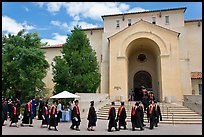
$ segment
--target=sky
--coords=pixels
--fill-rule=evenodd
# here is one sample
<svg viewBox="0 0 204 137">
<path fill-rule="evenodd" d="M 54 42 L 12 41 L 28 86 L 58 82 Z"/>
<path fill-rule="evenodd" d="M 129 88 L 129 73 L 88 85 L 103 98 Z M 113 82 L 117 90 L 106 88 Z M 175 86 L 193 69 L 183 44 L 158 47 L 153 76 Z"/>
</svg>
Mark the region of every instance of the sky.
<svg viewBox="0 0 204 137">
<path fill-rule="evenodd" d="M 88 28 L 103 27 L 103 21 L 101 17 L 103 15 L 117 14 L 124 13 L 133 12 L 137 12 L 149 10 L 155 10 L 184 7 L 188 7 L 184 15 L 184 20 L 195 19 L 202 19 L 202 2 L 2 2 L 2 33 L 5 34 L 11 33 L 12 34 L 17 34 L 20 29 L 26 29 L 28 33 L 38 32 L 39 36 L 42 40 L 42 42 L 48 42 L 48 45 L 61 44 L 65 43 L 67 36 L 76 25 L 80 25 L 83 29 Z"/>
</svg>

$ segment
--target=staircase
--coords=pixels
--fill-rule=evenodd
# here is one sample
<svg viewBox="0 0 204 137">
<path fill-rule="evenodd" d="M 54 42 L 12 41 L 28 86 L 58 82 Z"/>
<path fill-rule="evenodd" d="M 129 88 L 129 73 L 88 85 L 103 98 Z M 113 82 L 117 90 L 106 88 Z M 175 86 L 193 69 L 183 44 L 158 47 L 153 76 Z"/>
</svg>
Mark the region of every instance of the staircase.
<svg viewBox="0 0 204 137">
<path fill-rule="evenodd" d="M 195 112 L 184 106 L 173 103 L 158 103 L 161 109 L 162 117 L 162 121 L 160 121 L 160 124 L 202 124 L 202 116 L 199 114 Z M 97 112 L 98 119 L 108 120 L 108 112 L 111 105 L 110 104 L 106 104 L 106 105 L 99 109 Z M 125 106 L 127 117 L 126 121 L 129 122 L 131 121 L 131 107 L 136 103 L 134 102 L 127 102 L 126 101 Z M 120 105 L 120 102 L 115 102 L 116 114 L 118 111 L 118 109 Z M 145 113 L 144 118 L 144 123 L 147 124 L 147 117 Z"/>
</svg>

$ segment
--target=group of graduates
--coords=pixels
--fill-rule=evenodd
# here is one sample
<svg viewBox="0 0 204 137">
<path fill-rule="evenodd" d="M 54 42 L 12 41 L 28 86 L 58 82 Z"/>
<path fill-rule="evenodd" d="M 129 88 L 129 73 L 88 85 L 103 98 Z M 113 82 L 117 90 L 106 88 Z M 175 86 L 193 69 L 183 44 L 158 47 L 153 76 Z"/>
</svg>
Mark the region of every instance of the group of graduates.
<svg viewBox="0 0 204 137">
<path fill-rule="evenodd" d="M 135 131 L 135 128 L 140 128 L 140 130 L 144 130 L 143 126 L 147 126 L 144 123 L 144 114 L 146 113 L 148 120 L 149 123 L 150 121 L 150 129 L 154 129 L 153 128 L 158 126 L 159 120 L 162 121 L 161 111 L 159 106 L 153 97 L 149 102 L 149 103 L 144 105 L 141 101 L 136 101 L 135 105 L 133 106 L 132 107 L 131 112 L 131 116 L 132 130 Z M 48 104 L 48 99 L 45 103 L 40 97 L 39 103 L 38 116 L 38 120 L 42 120 L 42 127 L 47 127 L 50 131 L 53 126 L 55 131 L 58 131 L 57 127 L 60 120 L 61 116 L 62 115 L 60 111 L 59 106 L 61 107 L 61 103 L 62 102 L 58 101 L 58 106 L 56 101 L 53 101 L 53 103 L 50 107 Z M 127 129 L 127 125 L 126 120 L 127 117 L 124 102 L 121 102 L 121 105 L 118 110 L 117 114 L 116 116 L 115 102 L 111 102 L 112 105 L 109 110 L 108 114 L 108 118 L 109 122 L 108 125 L 108 131 L 110 132 L 112 131 L 112 127 L 115 127 L 115 130 L 118 131 L 122 128 Z M 7 120 L 7 111 L 9 111 L 9 116 L 11 121 L 10 125 L 11 127 L 13 123 L 16 123 L 16 127 L 18 127 L 18 122 L 20 114 L 20 100 L 16 99 L 13 103 L 9 100 L 8 104 L 5 99 L 2 98 L 2 124 L 3 126 L 5 120 Z M 24 109 L 23 117 L 22 121 L 21 126 L 29 125 L 31 127 L 33 126 L 33 122 L 34 114 L 32 109 L 32 105 L 36 105 L 32 103 L 32 99 L 25 104 Z M 79 106 L 77 105 L 79 104 L 78 100 L 74 100 L 74 105 L 71 110 L 71 117 L 72 123 L 70 129 L 80 131 L 79 127 L 81 122 Z M 94 127 L 96 126 L 97 118 L 96 112 L 94 106 L 94 101 L 91 101 L 87 119 L 89 121 L 87 130 L 90 131 L 94 131 Z"/>
<path fill-rule="evenodd" d="M 2 126 L 3 126 L 5 121 L 6 121 L 9 117 L 11 122 L 10 125 L 11 127 L 14 122 L 18 128 L 19 127 L 18 122 L 20 114 L 20 100 L 18 98 L 14 99 L 9 99 L 7 102 L 6 98 L 2 97 Z"/>
<path fill-rule="evenodd" d="M 61 100 L 58 100 L 58 105 L 56 101 L 53 101 L 53 103 L 50 107 L 48 104 L 48 100 L 47 99 L 45 103 L 42 98 L 40 98 L 38 103 L 39 107 L 38 112 L 38 120 L 42 120 L 41 128 L 47 127 L 50 131 L 52 126 L 55 129 L 53 130 L 58 131 L 57 127 L 61 117 L 62 117 L 61 106 Z M 7 102 L 5 98 L 2 98 L 2 126 L 4 125 L 4 121 L 9 117 L 11 122 L 10 125 L 11 127 L 13 123 L 15 123 L 17 128 L 19 127 L 18 122 L 20 118 L 20 109 L 21 107 L 20 100 L 16 99 L 13 103 L 11 99 Z M 31 127 L 33 127 L 33 119 L 35 118 L 36 114 L 36 103 L 34 99 L 30 99 L 24 106 L 24 111 L 21 126 L 25 126 L 27 125 Z M 80 131 L 79 127 L 81 122 L 79 106 L 78 105 L 78 99 L 73 102 L 75 103 L 73 107 L 71 106 L 70 105 L 71 112 L 71 116 L 72 124 L 70 128 L 70 129 Z M 90 131 L 94 131 L 94 127 L 96 126 L 97 117 L 96 112 L 94 106 L 94 101 L 91 101 L 90 109 L 89 110 L 87 120 L 89 121 L 87 130 Z M 31 109 L 34 108 L 35 106 L 35 109 Z"/>
<path fill-rule="evenodd" d="M 156 101 L 154 100 L 150 100 L 148 105 L 146 109 L 145 110 L 144 106 L 141 101 L 137 101 L 134 106 L 132 106 L 131 112 L 131 116 L 132 130 L 135 131 L 135 128 L 140 128 L 140 130 L 144 130 L 144 128 L 142 127 L 146 126 L 144 123 L 144 115 L 146 112 L 147 116 L 148 122 L 150 122 L 150 127 L 148 127 L 152 130 L 153 128 L 158 126 L 159 120 L 162 121 L 162 117 L 160 108 Z M 110 109 L 109 108 L 108 117 L 109 122 L 108 125 L 108 132 L 111 132 L 113 127 L 114 127 L 116 131 L 119 131 L 121 128 L 121 126 L 125 128 L 123 129 L 127 129 L 126 124 L 127 126 L 126 119 L 127 118 L 126 111 L 124 106 L 124 102 L 121 102 L 121 106 L 119 107 L 117 115 L 116 114 L 115 103 L 113 102 L 110 104 L 112 105 Z"/>
</svg>

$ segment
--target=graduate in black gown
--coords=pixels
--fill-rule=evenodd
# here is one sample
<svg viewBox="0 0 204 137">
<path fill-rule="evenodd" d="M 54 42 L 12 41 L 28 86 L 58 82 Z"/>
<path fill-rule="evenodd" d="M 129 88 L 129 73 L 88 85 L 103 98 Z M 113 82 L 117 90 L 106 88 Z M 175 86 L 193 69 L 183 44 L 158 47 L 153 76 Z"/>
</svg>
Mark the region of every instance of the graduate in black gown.
<svg viewBox="0 0 204 137">
<path fill-rule="evenodd" d="M 144 127 L 145 126 L 144 121 L 144 106 L 140 100 L 139 102 L 139 106 L 141 113 L 140 112 L 142 125 Z"/>
<path fill-rule="evenodd" d="M 43 118 L 41 127 L 43 127 L 45 124 L 47 128 L 49 124 L 49 113 L 48 102 L 47 102 L 45 103 L 44 104 L 42 114 L 42 120 Z"/>
<path fill-rule="evenodd" d="M 97 117 L 96 112 L 94 106 L 94 101 L 89 102 L 91 103 L 88 114 L 88 118 L 86 119 L 90 122 L 88 122 L 88 126 L 87 130 L 90 131 L 94 131 L 94 127 L 96 126 Z"/>
<path fill-rule="evenodd" d="M 136 128 L 140 128 L 140 130 L 145 130 L 143 129 L 144 123 L 143 125 L 144 120 L 143 119 L 144 117 L 143 108 L 140 103 L 141 102 L 136 102 Z"/>
<path fill-rule="evenodd" d="M 42 120 L 42 116 L 43 106 L 44 103 L 42 97 L 40 97 L 39 102 L 38 116 L 38 120 Z"/>
<path fill-rule="evenodd" d="M 19 116 L 20 116 L 21 104 L 19 99 L 17 97 L 16 100 L 17 106 L 16 107 L 17 111 L 18 119 L 20 119 Z"/>
<path fill-rule="evenodd" d="M 69 128 L 74 130 L 75 125 L 76 126 L 76 130 L 79 131 L 80 131 L 79 126 L 81 121 L 79 108 L 78 104 L 78 100 L 73 101 L 75 102 L 75 106 L 73 108 L 71 116 L 72 121 L 72 125 L 70 125 L 72 126 Z"/>
<path fill-rule="evenodd" d="M 152 130 L 154 128 L 155 122 L 156 113 L 155 112 L 155 107 L 153 99 L 152 101 L 151 99 L 150 104 L 147 109 L 147 118 L 149 119 L 150 123 L 150 129 Z"/>
<path fill-rule="evenodd" d="M 7 116 L 8 108 L 6 100 L 3 98 L 2 101 L 2 127 L 4 125 L 4 121 L 7 120 Z"/>
<path fill-rule="evenodd" d="M 17 102 L 14 102 L 14 104 L 11 111 L 11 119 L 10 128 L 14 122 L 15 123 L 17 128 L 18 128 L 18 119 L 17 106 Z"/>
<path fill-rule="evenodd" d="M 157 104 L 157 101 L 154 101 L 155 107 L 155 117 L 156 115 L 155 120 L 155 127 L 158 127 L 159 120 L 162 121 L 162 118 L 160 106 Z"/>
<path fill-rule="evenodd" d="M 33 127 L 32 122 L 33 124 L 32 111 L 32 107 L 31 102 L 32 104 L 32 100 L 33 99 L 29 100 L 27 104 L 25 106 L 24 113 L 21 126 L 24 126 L 24 124 L 29 124 L 30 127 Z"/>
<path fill-rule="evenodd" d="M 136 123 L 136 103 L 133 107 L 132 105 L 131 114 L 131 119 L 132 127 L 132 131 L 135 131 Z"/>
<path fill-rule="evenodd" d="M 121 128 L 121 126 L 123 126 L 125 130 L 126 128 L 126 123 L 127 125 L 126 121 L 125 121 L 127 116 L 126 115 L 126 111 L 124 106 L 124 102 L 121 102 L 121 105 L 118 110 L 117 117 L 119 123 L 119 127 L 118 130 L 122 129 Z"/>
<path fill-rule="evenodd" d="M 116 116 L 115 103 L 113 102 L 110 104 L 112 105 L 109 110 L 108 114 L 108 118 L 109 122 L 108 125 L 108 132 L 111 132 L 112 130 L 111 131 L 112 127 L 115 127 L 115 130 L 118 131 L 117 126 Z"/>
<path fill-rule="evenodd" d="M 51 127 L 54 127 L 56 132 L 57 131 L 59 130 L 57 129 L 58 123 L 57 114 L 56 101 L 53 101 L 53 105 L 51 106 L 50 117 L 49 128 L 47 129 L 51 130 Z"/>
</svg>

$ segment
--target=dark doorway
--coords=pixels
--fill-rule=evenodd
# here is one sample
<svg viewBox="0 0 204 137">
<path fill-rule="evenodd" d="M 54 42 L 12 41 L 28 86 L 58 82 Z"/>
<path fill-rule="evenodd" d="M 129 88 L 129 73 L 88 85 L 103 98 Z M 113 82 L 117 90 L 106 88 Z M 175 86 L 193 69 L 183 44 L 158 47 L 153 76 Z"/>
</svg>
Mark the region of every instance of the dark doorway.
<svg viewBox="0 0 204 137">
<path fill-rule="evenodd" d="M 148 89 L 152 88 L 152 78 L 150 74 L 146 71 L 141 71 L 137 72 L 134 76 L 134 84 L 133 82 L 134 86 L 134 89 L 135 97 L 134 97 L 136 101 L 137 101 L 141 100 L 143 96 L 143 91 L 142 93 L 141 87 L 143 86 Z"/>
</svg>

